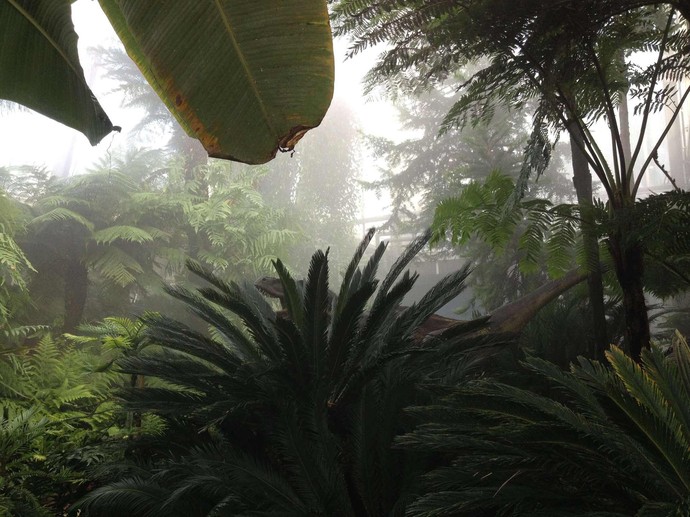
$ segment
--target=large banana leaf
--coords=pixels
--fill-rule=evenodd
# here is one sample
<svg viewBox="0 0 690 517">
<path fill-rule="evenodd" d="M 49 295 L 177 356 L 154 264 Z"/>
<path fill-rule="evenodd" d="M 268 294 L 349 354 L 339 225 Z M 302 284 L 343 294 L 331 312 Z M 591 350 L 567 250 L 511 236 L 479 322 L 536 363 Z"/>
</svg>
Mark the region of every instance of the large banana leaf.
<svg viewBox="0 0 690 517">
<path fill-rule="evenodd" d="M 290 150 L 307 130 L 318 125 L 326 112 L 332 96 L 334 73 L 332 43 L 326 0 L 178 0 L 174 2 L 131 0 L 99 0 L 129 54 L 187 132 L 201 141 L 210 156 L 231 159 L 248 163 L 263 163 L 273 158 L 278 150 Z"/>
<path fill-rule="evenodd" d="M 111 122 L 87 86 L 78 57 L 77 38 L 71 19 L 70 0 L 0 0 L 0 98 L 17 102 L 56 120 L 85 134 L 93 146 L 114 129 Z"/>
</svg>

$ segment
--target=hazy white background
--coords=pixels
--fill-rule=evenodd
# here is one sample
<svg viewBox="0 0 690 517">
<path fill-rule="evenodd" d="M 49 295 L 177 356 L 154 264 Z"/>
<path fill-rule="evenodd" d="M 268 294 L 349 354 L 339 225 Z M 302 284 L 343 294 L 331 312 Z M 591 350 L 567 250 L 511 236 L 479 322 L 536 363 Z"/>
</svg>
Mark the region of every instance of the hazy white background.
<svg viewBox="0 0 690 517">
<path fill-rule="evenodd" d="M 107 70 L 100 66 L 94 48 L 101 46 L 122 46 L 97 2 L 90 0 L 77 0 L 72 6 L 75 29 L 79 37 L 79 47 L 80 57 L 88 83 L 113 123 L 122 127 L 122 133 L 113 133 L 105 137 L 98 146 L 92 147 L 82 134 L 29 110 L 11 110 L 0 113 L 0 165 L 43 165 L 57 175 L 77 174 L 85 172 L 94 161 L 125 143 L 128 130 L 136 124 L 140 115 L 136 110 L 122 108 L 120 96 L 111 92 L 112 87 L 107 78 Z M 388 103 L 381 100 L 367 100 L 363 94 L 361 80 L 375 59 L 375 52 L 368 52 L 346 61 L 347 41 L 335 41 L 336 75 L 335 96 L 344 100 L 355 114 L 362 132 L 366 134 L 394 136 L 400 134 L 395 109 Z M 368 215 L 385 210 L 385 202 L 369 195 L 363 195 L 363 206 Z M 363 179 L 370 180 L 376 177 L 376 164 L 371 156 L 362 163 L 360 174 Z"/>
</svg>

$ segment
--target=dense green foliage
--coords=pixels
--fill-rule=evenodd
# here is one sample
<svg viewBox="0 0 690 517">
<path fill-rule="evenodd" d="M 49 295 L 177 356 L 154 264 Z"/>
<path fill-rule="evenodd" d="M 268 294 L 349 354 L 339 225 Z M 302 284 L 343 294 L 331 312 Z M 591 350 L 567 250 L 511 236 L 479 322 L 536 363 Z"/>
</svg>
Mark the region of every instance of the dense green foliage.
<svg viewBox="0 0 690 517">
<path fill-rule="evenodd" d="M 634 237 L 634 224 L 625 216 L 637 199 L 642 181 L 658 158 L 657 153 L 679 115 L 690 90 L 681 80 L 690 76 L 686 26 L 688 11 L 680 2 L 647 1 L 639 2 L 609 2 L 582 0 L 552 3 L 539 0 L 530 0 L 514 5 L 504 0 L 434 1 L 377 0 L 366 4 L 357 0 L 341 0 L 332 2 L 337 34 L 353 34 L 352 55 L 380 42 L 388 44 L 371 73 L 371 80 L 397 83 L 401 77 L 415 79 L 421 84 L 438 84 L 468 65 L 482 64 L 461 87 L 461 95 L 444 119 L 444 128 L 463 127 L 492 119 L 495 113 L 508 106 L 520 110 L 535 105 L 532 115 L 533 128 L 527 143 L 513 201 L 519 201 L 527 188 L 528 178 L 542 175 L 550 159 L 551 140 L 562 131 L 570 136 L 575 188 L 582 211 L 583 249 L 593 269 L 589 287 L 599 356 L 606 342 L 603 296 L 594 223 L 587 211 L 592 202 L 592 172 L 604 189 L 611 223 L 606 229 L 612 265 L 621 290 L 626 323 L 625 342 L 632 356 L 639 357 L 641 349 L 650 345 L 650 329 L 643 284 L 645 261 L 642 242 Z M 670 113 L 661 130 L 652 136 L 652 146 L 643 145 L 651 126 L 649 117 L 663 109 Z M 628 102 L 636 103 L 632 111 L 641 117 L 639 134 L 631 141 Z M 604 120 L 609 133 L 603 138 L 595 137 L 594 122 Z M 651 56 L 648 63 L 640 65 L 630 56 L 646 52 Z"/>
<path fill-rule="evenodd" d="M 416 431 L 400 438 L 400 446 L 452 455 L 457 459 L 450 466 L 432 471 L 426 477 L 426 494 L 411 506 L 410 515 L 476 515 L 479 510 L 494 509 L 499 515 L 552 516 L 655 516 L 686 515 L 690 509 L 690 466 L 686 452 L 689 438 L 690 348 L 680 335 L 675 343 L 673 357 L 665 357 L 659 349 L 645 350 L 641 366 L 614 346 L 606 355 L 611 367 L 582 359 L 566 373 L 547 362 L 534 358 L 527 359 L 524 366 L 549 382 L 536 392 L 488 380 L 480 380 L 448 393 L 432 406 L 410 410 L 428 422 Z"/>
<path fill-rule="evenodd" d="M 2 195 L 0 199 L 0 263 L 2 270 L 0 277 L 0 322 L 3 326 L 7 326 L 17 310 L 16 305 L 21 303 L 21 298 L 27 291 L 27 275 L 33 268 L 24 252 L 15 240 L 17 232 L 23 230 L 20 213 L 6 196 Z M 11 337 L 6 334 L 6 338 Z"/>
<path fill-rule="evenodd" d="M 269 270 L 274 254 L 295 239 L 297 232 L 285 227 L 281 210 L 269 208 L 255 187 L 263 171 L 233 170 L 228 166 L 215 162 L 195 167 L 197 180 L 185 181 L 183 167 L 178 160 L 168 159 L 166 168 L 161 153 L 150 150 L 137 150 L 102 162 L 93 172 L 63 180 L 46 177 L 42 170 L 12 172 L 12 190 L 22 203 L 14 203 L 13 210 L 22 215 L 24 225 L 16 239 L 35 271 L 18 277 L 23 283 L 13 282 L 16 289 L 29 289 L 35 308 L 14 319 L 24 323 L 54 324 L 71 333 L 84 318 L 99 318 L 129 310 L 133 305 L 147 309 L 146 303 L 159 293 L 162 280 L 184 276 L 184 259 L 190 255 L 226 277 L 259 276 Z M 32 186 L 36 187 L 31 197 L 19 197 Z"/>
<path fill-rule="evenodd" d="M 690 511 L 690 358 L 687 290 L 690 286 L 690 200 L 682 189 L 637 199 L 641 179 L 659 157 L 656 151 L 668 128 L 656 137 L 648 157 L 640 146 L 626 150 L 621 111 L 633 100 L 646 128 L 652 112 L 663 108 L 678 116 L 673 87 L 661 83 L 687 76 L 687 30 L 677 19 L 690 13 L 681 3 L 656 1 L 340 0 L 331 2 L 337 31 L 355 34 L 354 53 L 375 42 L 389 43 L 369 80 L 395 96 L 409 137 L 369 139 L 372 149 L 386 164 L 386 174 L 372 187 L 389 191 L 393 201 L 392 225 L 418 235 L 387 270 L 386 242 L 373 247 L 373 228 L 347 260 L 357 204 L 360 134 L 347 104 L 335 103 L 321 130 L 305 137 L 300 152 L 258 169 L 210 161 L 199 143 L 186 136 L 124 54 L 109 50 L 110 78 L 130 106 L 145 111 L 138 136 L 143 144 L 154 133 L 168 136 L 164 148 L 111 151 L 87 173 L 58 180 L 42 167 L 0 167 L 0 455 L 0 515 L 161 516 L 285 515 L 354 516 L 637 516 L 688 515 Z M 520 304 L 503 306 L 576 265 L 608 268 L 604 323 L 608 341 L 596 341 L 591 328 L 592 295 L 579 286 L 551 301 L 526 327 L 509 325 Z M 553 140 L 560 130 L 570 131 L 572 147 L 602 181 L 608 200 L 571 199 L 558 175 L 527 184 L 554 162 Z M 462 254 L 470 263 L 444 277 L 414 304 L 401 304 L 420 279 L 410 265 L 433 237 L 439 242 L 448 235 L 445 252 Z M 454 324 L 433 314 L 462 291 L 471 279 L 482 304 L 494 315 Z M 657 343 L 630 357 L 613 344 L 644 334 L 647 315 L 644 293 L 657 295 L 662 322 Z M 261 275 L 277 275 L 285 298 L 280 310 L 251 283 Z M 614 160 L 590 132 L 594 119 L 608 120 Z M 655 54 L 650 66 L 635 66 L 629 56 L 633 50 Z M 602 263 L 586 250 L 583 234 L 601 251 Z M 498 335 L 496 329 L 519 328 L 522 335 Z M 434 232 L 425 230 L 435 215 Z"/>
<path fill-rule="evenodd" d="M 100 324 L 84 326 L 66 344 L 48 338 L 0 358 L 2 380 L 3 506 L 10 514 L 48 515 L 86 494 L 79 504 L 83 515 L 227 515 L 259 513 L 266 515 L 494 515 L 495 510 L 518 515 L 605 515 L 628 515 L 644 508 L 642 515 L 659 515 L 685 504 L 683 456 L 677 444 L 690 432 L 684 416 L 690 351 L 680 335 L 674 344 L 674 356 L 665 359 L 657 349 L 645 354 L 643 370 L 615 348 L 609 355 L 615 370 L 582 359 L 571 375 L 542 360 L 527 359 L 528 371 L 515 369 L 507 342 L 482 336 L 482 319 L 420 342 L 424 320 L 462 289 L 468 270 L 453 272 L 411 308 L 399 304 L 418 276 L 404 270 L 430 237 L 430 232 L 414 242 L 381 282 L 375 278 L 386 247 L 381 243 L 360 266 L 373 232 L 369 233 L 346 270 L 338 293 L 329 292 L 329 254 L 318 251 L 312 258 L 306 282 L 297 283 L 280 261 L 274 263 L 286 296 L 286 310 L 277 312 L 252 285 L 227 281 L 195 261 L 188 266 L 205 284 L 193 290 L 179 285 L 167 288 L 198 320 L 187 324 L 170 317 L 151 313 L 138 320 L 107 318 Z M 490 373 L 531 388 L 515 388 L 486 376 Z M 536 371 L 563 388 L 555 389 L 534 377 Z M 636 464 L 646 476 L 629 483 Z"/>
<path fill-rule="evenodd" d="M 413 401 L 431 400 L 424 385 L 431 381 L 455 382 L 468 371 L 467 345 L 482 339 L 468 337 L 477 326 L 421 347 L 415 333 L 426 318 L 461 290 L 468 271 L 457 271 L 444 279 L 413 307 L 400 307 L 400 302 L 417 278 L 403 269 L 429 238 L 428 234 L 414 242 L 380 283 L 375 276 L 386 246 L 381 243 L 362 267 L 358 265 L 373 234 L 372 230 L 360 246 L 348 268 L 335 301 L 328 303 L 328 255 L 318 251 L 312 258 L 306 283 L 300 289 L 281 262 L 274 263 L 286 293 L 287 313 L 277 314 L 253 287 L 225 282 L 193 262 L 188 267 L 212 285 L 193 292 L 178 286 L 168 291 L 212 327 L 209 336 L 163 316 L 147 318 L 147 337 L 161 346 L 161 352 L 131 356 L 117 362 L 122 372 L 161 379 L 167 386 L 120 391 L 126 409 L 159 413 L 171 429 L 162 442 L 149 443 L 141 464 L 129 466 L 129 475 L 92 492 L 81 505 L 91 515 L 202 515 L 252 513 L 271 515 L 399 515 L 416 489 L 416 481 L 428 460 L 391 449 L 394 436 L 412 425 L 402 410 Z M 444 372 L 437 368 L 440 361 L 455 365 Z"/>
<path fill-rule="evenodd" d="M 520 267 L 524 272 L 540 269 L 546 254 L 546 266 L 551 276 L 561 276 L 571 267 L 577 247 L 578 224 L 582 219 L 582 206 L 574 204 L 554 204 L 548 200 L 540 199 L 508 203 L 516 187 L 509 177 L 494 172 L 482 182 L 472 182 L 465 187 L 459 196 L 446 199 L 437 205 L 434 221 L 434 231 L 438 240 L 449 234 L 452 243 L 462 244 L 477 235 L 497 250 L 512 244 L 517 231 L 519 236 L 519 249 L 523 252 Z M 662 298 L 683 292 L 690 288 L 690 275 L 689 264 L 690 250 L 687 229 L 690 222 L 690 195 L 681 189 L 651 196 L 639 201 L 616 219 L 612 219 L 606 207 L 600 203 L 589 208 L 600 231 L 601 244 L 605 250 L 609 245 L 608 234 L 612 225 L 629 226 L 634 223 L 634 229 L 627 231 L 627 238 L 642 244 L 648 267 L 645 276 L 645 289 Z M 607 261 L 610 265 L 614 261 L 610 256 Z"/>
<path fill-rule="evenodd" d="M 108 356 L 93 349 L 80 349 L 45 335 L 36 345 L 11 352 L 5 351 L 0 358 L 0 511 L 1 515 L 55 515 L 88 490 L 90 484 L 87 468 L 117 454 L 109 445 L 110 441 L 126 432 L 119 423 L 114 412 L 115 406 L 109 395 L 109 384 L 115 377 L 97 373 L 97 369 Z"/>
</svg>

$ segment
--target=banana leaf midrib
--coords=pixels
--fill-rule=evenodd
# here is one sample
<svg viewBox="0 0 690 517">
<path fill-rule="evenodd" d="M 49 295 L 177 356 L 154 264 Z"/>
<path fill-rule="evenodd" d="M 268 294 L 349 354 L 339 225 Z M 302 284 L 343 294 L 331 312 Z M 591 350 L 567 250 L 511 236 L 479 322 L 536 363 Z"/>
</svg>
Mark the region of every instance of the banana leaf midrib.
<svg viewBox="0 0 690 517">
<path fill-rule="evenodd" d="M 269 115 L 259 92 L 256 80 L 252 71 L 241 48 L 238 43 L 233 26 L 228 15 L 219 3 L 219 0 L 215 0 L 214 3 L 219 12 L 220 16 L 227 31 L 228 36 L 231 42 L 245 73 L 252 92 L 263 115 L 264 119 L 272 134 L 279 137 L 274 125 L 273 120 Z"/>
</svg>

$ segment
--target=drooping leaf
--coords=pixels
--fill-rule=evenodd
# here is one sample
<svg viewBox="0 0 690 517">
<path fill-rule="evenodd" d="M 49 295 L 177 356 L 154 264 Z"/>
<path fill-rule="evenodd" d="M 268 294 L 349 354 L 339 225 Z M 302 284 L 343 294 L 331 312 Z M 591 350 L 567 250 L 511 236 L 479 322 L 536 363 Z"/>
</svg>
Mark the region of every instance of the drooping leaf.
<svg viewBox="0 0 690 517">
<path fill-rule="evenodd" d="M 79 131 L 94 145 L 113 130 L 113 126 L 106 114 L 87 86 L 77 52 L 77 37 L 71 19 L 71 2 L 51 0 L 7 0 L 0 3 L 0 33 L 2 37 L 0 48 L 0 98 L 17 102 Z"/>
<path fill-rule="evenodd" d="M 186 131 L 201 141 L 210 156 L 257 164 L 266 162 L 273 158 L 278 150 L 291 150 L 306 131 L 319 125 L 330 103 L 333 88 L 334 68 L 331 33 L 325 0 L 248 0 L 201 2 L 194 0 L 177 1 L 172 7 L 162 7 L 160 3 L 131 0 L 98 0 L 132 58 Z"/>
</svg>

